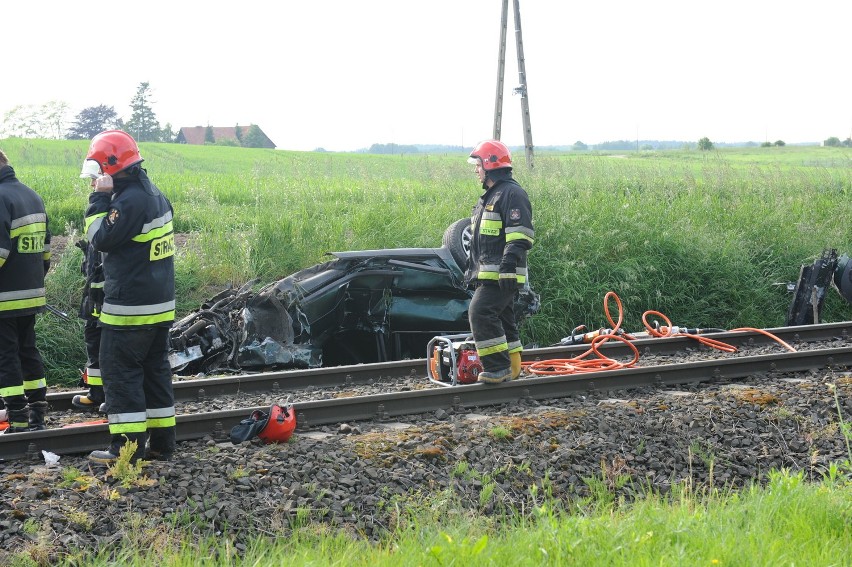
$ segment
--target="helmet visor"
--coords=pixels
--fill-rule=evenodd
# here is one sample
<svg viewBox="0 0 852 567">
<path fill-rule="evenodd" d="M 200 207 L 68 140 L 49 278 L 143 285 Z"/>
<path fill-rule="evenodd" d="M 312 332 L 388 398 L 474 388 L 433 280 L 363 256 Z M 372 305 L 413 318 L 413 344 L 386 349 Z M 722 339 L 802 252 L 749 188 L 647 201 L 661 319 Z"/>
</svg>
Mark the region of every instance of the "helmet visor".
<svg viewBox="0 0 852 567">
<path fill-rule="evenodd" d="M 471 155 L 467 160 L 468 163 L 475 165 L 481 165 L 482 161 L 479 157 Z"/>
<path fill-rule="evenodd" d="M 80 178 L 96 179 L 98 177 L 102 175 L 101 167 L 97 161 L 90 159 L 85 160 L 80 174 Z"/>
</svg>

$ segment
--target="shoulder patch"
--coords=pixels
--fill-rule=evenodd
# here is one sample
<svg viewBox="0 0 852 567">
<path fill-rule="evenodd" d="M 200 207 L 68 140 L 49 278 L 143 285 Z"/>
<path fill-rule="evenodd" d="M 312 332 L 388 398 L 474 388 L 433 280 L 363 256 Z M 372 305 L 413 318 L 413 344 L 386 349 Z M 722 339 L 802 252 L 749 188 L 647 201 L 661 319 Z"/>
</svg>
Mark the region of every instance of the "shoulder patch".
<svg viewBox="0 0 852 567">
<path fill-rule="evenodd" d="M 521 218 L 521 214 L 519 209 L 515 208 L 516 209 L 511 209 L 509 215 L 510 220 L 516 221 L 520 219 Z"/>
<path fill-rule="evenodd" d="M 116 208 L 111 208 L 108 212 L 107 216 L 106 221 L 109 225 L 113 225 L 118 220 L 119 216 L 119 212 Z"/>
</svg>

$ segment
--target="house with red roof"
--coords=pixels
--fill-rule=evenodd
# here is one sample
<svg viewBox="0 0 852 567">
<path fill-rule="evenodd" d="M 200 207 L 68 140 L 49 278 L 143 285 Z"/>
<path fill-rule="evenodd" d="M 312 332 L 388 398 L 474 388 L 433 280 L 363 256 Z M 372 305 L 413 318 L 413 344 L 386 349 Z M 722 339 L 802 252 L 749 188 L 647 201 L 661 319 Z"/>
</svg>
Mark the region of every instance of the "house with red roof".
<svg viewBox="0 0 852 567">
<path fill-rule="evenodd" d="M 212 134 L 212 144 L 229 140 L 233 141 L 237 145 L 274 149 L 276 146 L 257 125 L 243 126 L 238 125 L 229 127 L 198 126 L 192 127 L 181 127 L 176 139 L 177 143 L 200 145 L 211 142 L 209 138 Z"/>
</svg>

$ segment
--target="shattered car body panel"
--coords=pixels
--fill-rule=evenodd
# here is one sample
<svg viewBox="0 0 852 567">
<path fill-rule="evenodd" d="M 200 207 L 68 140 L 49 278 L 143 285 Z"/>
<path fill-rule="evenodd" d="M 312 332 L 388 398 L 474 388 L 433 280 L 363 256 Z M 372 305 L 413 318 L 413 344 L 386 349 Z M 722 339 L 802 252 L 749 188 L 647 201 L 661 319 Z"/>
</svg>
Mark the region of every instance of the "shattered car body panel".
<svg viewBox="0 0 852 567">
<path fill-rule="evenodd" d="M 469 332 L 468 307 L 473 293 L 464 283 L 463 272 L 447 247 L 374 250 L 331 253 L 336 259 L 297 272 L 253 293 L 249 283 L 238 290 L 226 290 L 204 304 L 201 308 L 174 324 L 170 332 L 172 369 L 181 374 L 331 366 L 424 357 L 427 343 L 433 336 Z M 520 320 L 539 310 L 539 296 L 528 287 L 519 294 L 515 309 Z"/>
</svg>

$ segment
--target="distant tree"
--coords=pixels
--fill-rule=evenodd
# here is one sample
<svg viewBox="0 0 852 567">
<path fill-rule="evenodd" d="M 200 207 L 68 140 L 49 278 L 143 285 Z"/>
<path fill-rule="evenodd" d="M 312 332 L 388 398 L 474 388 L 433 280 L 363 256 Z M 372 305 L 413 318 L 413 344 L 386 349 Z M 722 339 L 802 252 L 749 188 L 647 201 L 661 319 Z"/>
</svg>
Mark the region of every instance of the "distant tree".
<svg viewBox="0 0 852 567">
<path fill-rule="evenodd" d="M 38 138 L 59 139 L 63 138 L 67 120 L 68 104 L 62 101 L 50 101 L 40 106 L 32 105 L 19 105 L 6 112 L 0 132 L 5 136 L 11 136 L 29 138 Z"/>
<path fill-rule="evenodd" d="M 653 145 L 649 144 L 643 144 L 640 149 L 643 151 L 650 151 L 654 150 L 654 149 Z"/>
<path fill-rule="evenodd" d="M 852 147 L 852 137 L 850 137 L 843 141 L 842 144 L 845 147 Z"/>
<path fill-rule="evenodd" d="M 698 149 L 702 151 L 706 151 L 713 150 L 715 145 L 710 141 L 708 137 L 702 137 L 698 142 Z"/>
<path fill-rule="evenodd" d="M 242 130 L 238 123 L 236 126 L 235 124 L 235 136 L 238 142 L 242 143 Z"/>
<path fill-rule="evenodd" d="M 28 138 L 37 137 L 38 127 L 38 120 L 35 106 L 31 105 L 19 105 L 14 107 L 5 113 L 1 132 L 4 137 L 15 137 Z"/>
<path fill-rule="evenodd" d="M 170 143 L 175 143 L 178 133 L 174 131 L 170 123 L 166 123 L 161 130 L 160 141 Z"/>
<path fill-rule="evenodd" d="M 65 133 L 69 108 L 67 102 L 54 100 L 46 103 L 41 107 L 41 111 L 46 129 L 46 137 L 52 139 L 63 139 Z"/>
<path fill-rule="evenodd" d="M 401 145 L 393 143 L 385 144 L 375 144 L 374 142 L 366 152 L 372 154 L 388 154 L 395 155 L 409 153 L 419 153 L 417 146 L 411 145 Z"/>
<path fill-rule="evenodd" d="M 212 126 L 208 125 L 205 130 L 205 138 L 204 140 L 205 144 L 215 144 L 216 140 L 215 139 L 214 132 Z"/>
<path fill-rule="evenodd" d="M 242 147 L 259 148 L 264 146 L 265 139 L 263 134 L 258 125 L 251 124 L 242 141 Z"/>
<path fill-rule="evenodd" d="M 833 147 L 839 147 L 841 144 L 839 138 L 835 137 L 830 137 L 823 142 L 824 146 Z"/>
<path fill-rule="evenodd" d="M 318 147 L 313 150 L 313 151 L 319 153 L 325 153 L 328 151 L 324 148 L 322 147 Z"/>
<path fill-rule="evenodd" d="M 772 147 L 773 144 L 771 142 L 767 141 L 766 141 L 761 144 L 761 147 L 764 147 L 762 148 Z"/>
<path fill-rule="evenodd" d="M 619 140 L 615 141 L 607 141 L 596 145 L 595 148 L 598 150 L 614 150 L 618 151 L 627 150 L 631 150 L 636 148 L 636 142 L 627 140 Z"/>
<path fill-rule="evenodd" d="M 782 140 L 778 140 L 773 144 L 778 147 L 782 147 L 786 145 L 784 141 Z"/>
<path fill-rule="evenodd" d="M 77 116 L 74 122 L 69 129 L 67 135 L 67 139 L 88 139 L 105 130 L 112 129 L 117 127 L 118 117 L 114 107 L 103 105 L 84 108 Z"/>
<path fill-rule="evenodd" d="M 579 151 L 583 151 L 588 150 L 588 146 L 584 143 L 580 141 L 576 141 L 572 146 L 572 150 Z"/>
<path fill-rule="evenodd" d="M 132 99 L 130 104 L 132 111 L 131 117 L 126 124 L 127 131 L 135 138 L 137 142 L 156 141 L 161 141 L 162 132 L 158 121 L 152 107 L 150 82 L 141 82 L 135 95 Z"/>
</svg>

